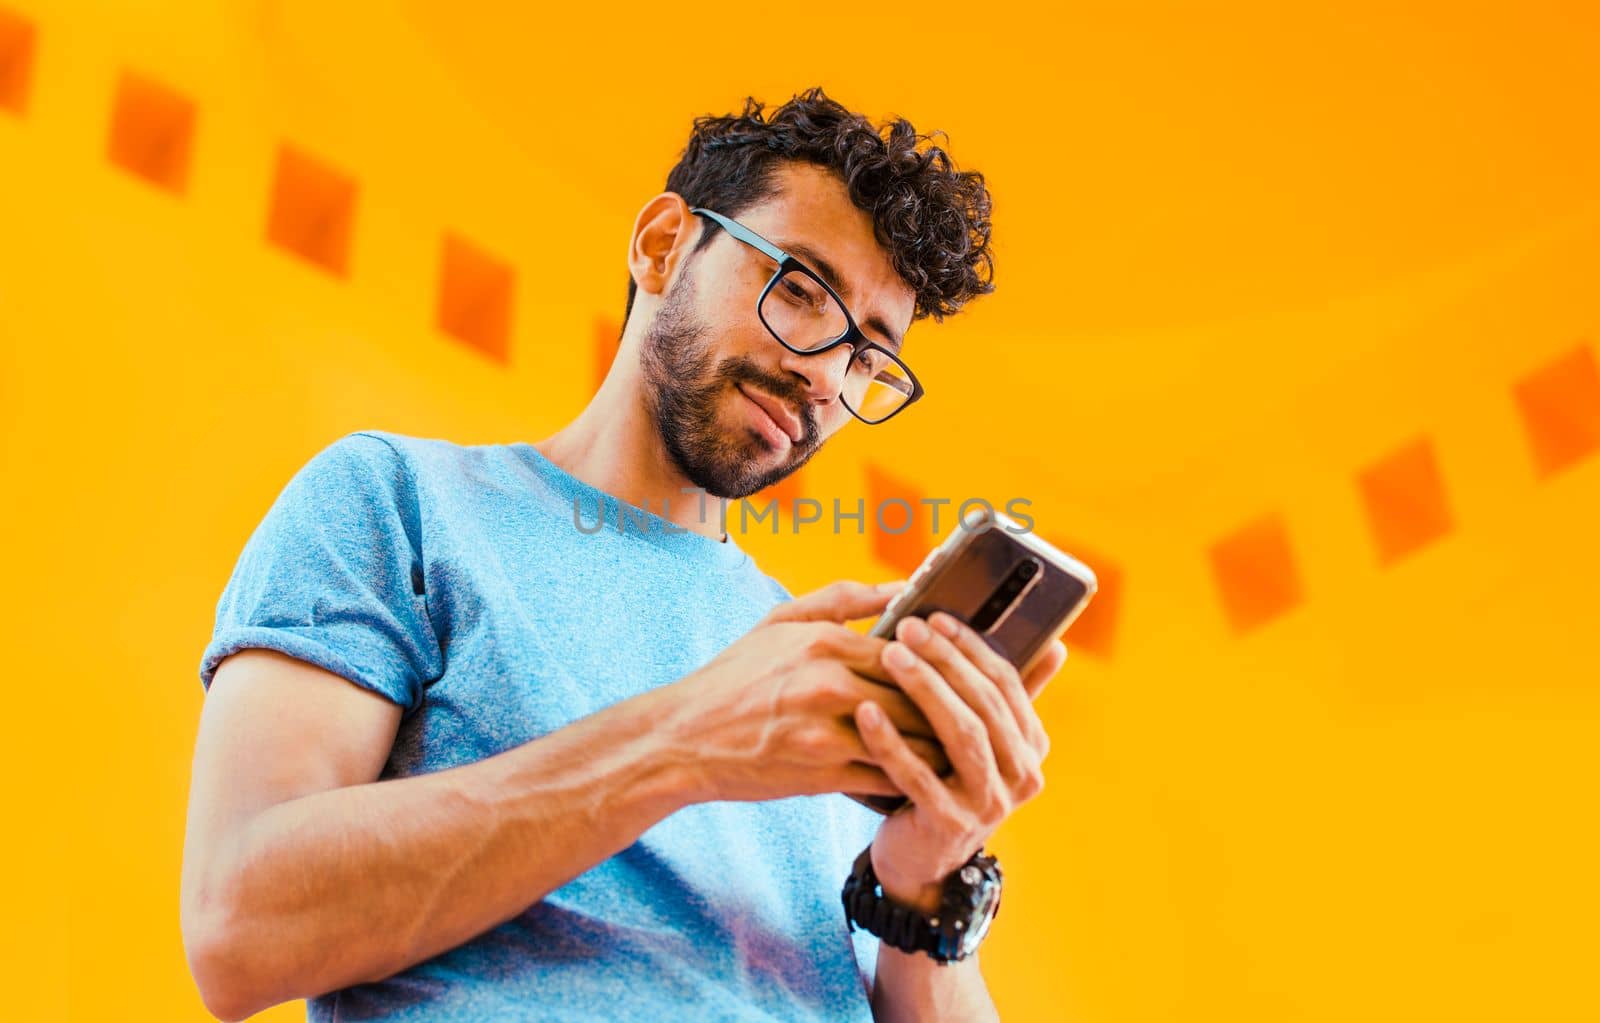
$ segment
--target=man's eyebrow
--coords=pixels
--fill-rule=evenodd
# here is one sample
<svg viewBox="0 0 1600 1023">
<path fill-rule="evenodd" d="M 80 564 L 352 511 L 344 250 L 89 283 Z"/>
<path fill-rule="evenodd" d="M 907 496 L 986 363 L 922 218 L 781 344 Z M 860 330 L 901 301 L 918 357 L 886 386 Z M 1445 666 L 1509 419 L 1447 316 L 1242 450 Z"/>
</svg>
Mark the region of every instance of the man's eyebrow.
<svg viewBox="0 0 1600 1023">
<path fill-rule="evenodd" d="M 778 246 L 790 254 L 801 259 L 821 276 L 841 297 L 848 301 L 852 294 L 848 283 L 843 280 L 834 267 L 820 252 L 803 242 L 786 243 L 779 241 Z M 882 319 L 874 315 L 860 321 L 867 327 L 875 331 L 888 348 L 897 352 L 902 346 L 903 338 L 888 327 Z"/>
</svg>

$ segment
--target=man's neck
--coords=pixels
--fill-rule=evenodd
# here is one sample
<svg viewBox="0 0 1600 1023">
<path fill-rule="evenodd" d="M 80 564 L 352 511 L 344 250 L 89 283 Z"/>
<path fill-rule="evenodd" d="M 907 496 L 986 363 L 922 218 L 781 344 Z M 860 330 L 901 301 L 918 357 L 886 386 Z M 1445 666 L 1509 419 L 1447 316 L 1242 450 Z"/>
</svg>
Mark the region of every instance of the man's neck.
<svg viewBox="0 0 1600 1023">
<path fill-rule="evenodd" d="M 685 528 L 716 540 L 727 540 L 722 525 L 724 500 L 697 490 L 672 463 L 649 416 L 635 404 L 624 413 L 616 403 L 605 403 L 599 395 L 576 419 L 552 435 L 533 444 L 550 461 L 578 479 L 626 503 L 640 507 Z"/>
</svg>

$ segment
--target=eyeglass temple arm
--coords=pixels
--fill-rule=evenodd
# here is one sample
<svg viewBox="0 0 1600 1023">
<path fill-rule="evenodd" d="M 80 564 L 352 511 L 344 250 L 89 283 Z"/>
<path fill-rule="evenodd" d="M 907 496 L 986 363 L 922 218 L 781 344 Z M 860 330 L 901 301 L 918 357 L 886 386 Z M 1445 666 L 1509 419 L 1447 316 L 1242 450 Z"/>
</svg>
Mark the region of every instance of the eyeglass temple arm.
<svg viewBox="0 0 1600 1023">
<path fill-rule="evenodd" d="M 691 208 L 690 213 L 712 220 L 737 239 L 756 248 L 780 264 L 789 258 L 787 253 L 778 247 L 737 222 L 705 208 Z"/>
</svg>

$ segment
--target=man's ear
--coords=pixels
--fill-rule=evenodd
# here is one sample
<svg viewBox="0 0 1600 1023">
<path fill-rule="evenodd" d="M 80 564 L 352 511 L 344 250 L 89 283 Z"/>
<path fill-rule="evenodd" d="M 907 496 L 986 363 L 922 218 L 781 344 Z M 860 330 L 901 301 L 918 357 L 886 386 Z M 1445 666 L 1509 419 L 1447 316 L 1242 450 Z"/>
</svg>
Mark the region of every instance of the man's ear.
<svg viewBox="0 0 1600 1023">
<path fill-rule="evenodd" d="M 654 295 L 664 294 L 675 269 L 688 254 L 693 241 L 698 237 L 696 220 L 680 195 L 665 191 L 648 201 L 636 217 L 628 255 L 630 272 L 639 290 Z"/>
</svg>

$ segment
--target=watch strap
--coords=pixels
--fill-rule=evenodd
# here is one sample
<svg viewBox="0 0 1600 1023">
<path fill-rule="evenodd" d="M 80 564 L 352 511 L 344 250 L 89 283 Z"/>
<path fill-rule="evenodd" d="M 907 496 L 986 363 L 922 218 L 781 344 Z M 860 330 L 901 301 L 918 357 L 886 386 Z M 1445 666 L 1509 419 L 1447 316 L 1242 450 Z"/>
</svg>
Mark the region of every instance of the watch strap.
<svg viewBox="0 0 1600 1023">
<path fill-rule="evenodd" d="M 897 903 L 883 893 L 871 862 L 870 844 L 857 858 L 841 893 L 846 916 L 852 930 L 859 925 L 893 948 L 906 952 L 923 952 L 943 964 L 960 957 L 946 954 L 947 944 L 939 929 L 940 916 L 949 911 L 948 896 L 937 915 L 930 916 L 915 908 Z M 969 863 L 985 860 L 994 863 L 980 851 Z"/>
</svg>

